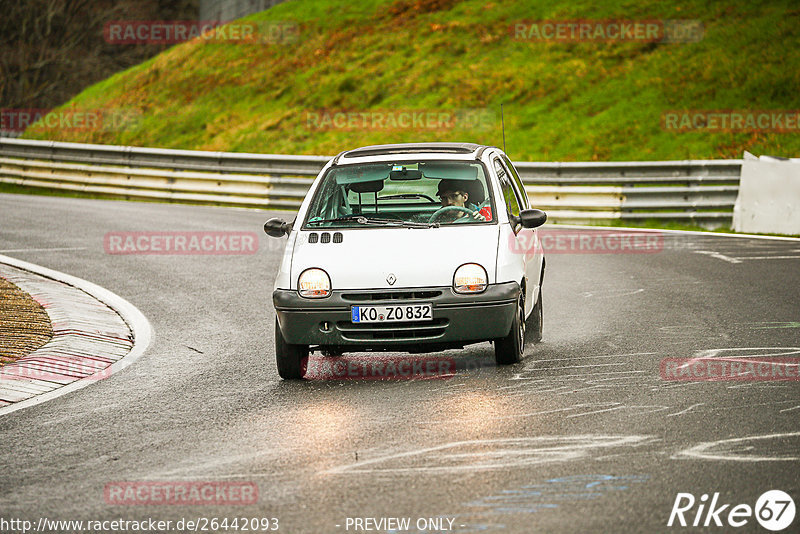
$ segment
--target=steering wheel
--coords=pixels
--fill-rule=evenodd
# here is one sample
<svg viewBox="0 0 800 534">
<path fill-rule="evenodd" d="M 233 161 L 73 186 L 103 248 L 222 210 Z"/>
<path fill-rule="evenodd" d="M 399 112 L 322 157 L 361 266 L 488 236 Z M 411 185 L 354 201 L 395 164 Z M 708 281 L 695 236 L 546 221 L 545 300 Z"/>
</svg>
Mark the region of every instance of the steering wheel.
<svg viewBox="0 0 800 534">
<path fill-rule="evenodd" d="M 440 218 L 442 214 L 452 212 L 458 211 L 466 213 L 470 215 L 476 212 L 475 211 L 465 207 L 457 206 L 447 206 L 439 209 L 431 215 L 428 221 L 430 223 L 434 222 Z"/>
</svg>

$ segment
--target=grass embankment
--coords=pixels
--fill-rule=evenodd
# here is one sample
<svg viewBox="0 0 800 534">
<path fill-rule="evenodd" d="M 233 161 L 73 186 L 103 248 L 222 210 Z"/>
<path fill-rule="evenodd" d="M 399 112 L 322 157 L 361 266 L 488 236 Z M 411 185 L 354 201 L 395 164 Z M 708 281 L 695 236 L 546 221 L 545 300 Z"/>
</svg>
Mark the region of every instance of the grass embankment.
<svg viewBox="0 0 800 534">
<path fill-rule="evenodd" d="M 800 153 L 800 134 L 763 131 L 730 132 L 680 131 L 663 128 L 663 113 L 674 110 L 795 110 L 800 79 L 800 33 L 795 22 L 800 11 L 793 1 L 728 2 L 680 1 L 668 5 L 657 0 L 625 1 L 491 2 L 480 0 L 372 0 L 359 3 L 341 0 L 294 0 L 245 19 L 260 23 L 279 21 L 297 24 L 299 38 L 288 44 L 248 44 L 193 41 L 173 47 L 154 58 L 91 87 L 63 107 L 80 110 L 125 109 L 139 115 L 138 121 L 119 131 L 34 128 L 25 133 L 28 138 L 190 149 L 296 154 L 330 154 L 361 145 L 390 142 L 464 140 L 501 145 L 499 106 L 504 103 L 508 153 L 516 160 L 549 161 L 739 158 L 744 151 L 794 157 Z M 690 43 L 534 41 L 514 38 L 509 28 L 519 21 L 697 19 L 704 25 L 703 39 Z M 443 111 L 471 110 L 472 125 L 460 120 L 446 127 L 368 128 L 360 122 L 353 128 L 321 127 L 316 118 L 321 110 L 354 112 L 371 111 L 388 120 L 400 110 Z"/>
<path fill-rule="evenodd" d="M 507 151 L 516 161 L 653 160 L 740 158 L 743 151 L 784 156 L 800 155 L 800 133 L 765 131 L 681 131 L 664 127 L 664 113 L 685 110 L 793 110 L 800 81 L 800 31 L 793 22 L 800 11 L 791 1 L 708 3 L 688 0 L 667 4 L 653 0 L 634 2 L 563 0 L 547 5 L 469 0 L 373 0 L 355 3 L 338 0 L 294 0 L 243 20 L 257 24 L 296 24 L 297 40 L 280 44 L 252 44 L 194 41 L 173 47 L 153 59 L 92 86 L 64 106 L 63 110 L 128 110 L 139 118 L 120 130 L 32 128 L 25 135 L 29 138 L 187 149 L 296 154 L 331 154 L 358 146 L 393 142 L 462 140 L 501 145 L 499 106 L 504 103 Z M 576 20 L 685 20 L 702 22 L 702 39 L 686 43 L 538 41 L 514 38 L 513 24 L 526 21 L 567 21 Z M 358 119 L 352 128 L 323 123 L 338 112 L 375 114 L 386 125 L 405 111 L 453 113 L 455 123 L 389 128 Z M 634 224 L 638 226 L 702 230 L 698 227 L 654 220 Z M 18 192 L 31 190 L 0 185 L 0 191 Z"/>
</svg>

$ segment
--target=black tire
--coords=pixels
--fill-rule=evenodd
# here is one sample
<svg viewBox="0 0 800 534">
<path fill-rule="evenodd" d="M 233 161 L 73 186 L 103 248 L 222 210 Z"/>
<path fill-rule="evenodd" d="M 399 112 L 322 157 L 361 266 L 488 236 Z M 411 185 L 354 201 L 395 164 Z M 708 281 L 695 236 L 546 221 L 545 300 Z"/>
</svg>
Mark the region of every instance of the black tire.
<svg viewBox="0 0 800 534">
<path fill-rule="evenodd" d="M 528 324 L 526 329 L 527 339 L 528 340 L 534 343 L 538 343 L 542 341 L 543 318 L 542 289 L 540 285 L 539 297 L 528 319 Z"/>
<path fill-rule="evenodd" d="M 506 337 L 494 340 L 495 352 L 495 357 L 497 365 L 507 365 L 517 363 L 521 361 L 523 355 L 526 325 L 525 326 L 524 307 L 524 292 L 521 290 L 518 300 L 516 313 L 509 333 Z"/>
<path fill-rule="evenodd" d="M 290 344 L 285 341 L 276 318 L 275 323 L 275 348 L 277 368 L 280 378 L 289 380 L 296 379 L 301 379 L 305 376 L 307 369 L 309 354 L 309 349 L 307 345 Z"/>
</svg>

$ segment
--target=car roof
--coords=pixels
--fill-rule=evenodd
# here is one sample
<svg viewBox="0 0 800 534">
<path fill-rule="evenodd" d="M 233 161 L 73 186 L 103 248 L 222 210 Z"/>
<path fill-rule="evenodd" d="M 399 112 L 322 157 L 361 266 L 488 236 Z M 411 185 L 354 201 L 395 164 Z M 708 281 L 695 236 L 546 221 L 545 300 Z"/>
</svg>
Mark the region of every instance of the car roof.
<svg viewBox="0 0 800 534">
<path fill-rule="evenodd" d="M 431 142 L 427 143 L 412 143 L 377 145 L 367 146 L 342 152 L 334 158 L 333 164 L 357 163 L 353 160 L 383 161 L 397 155 L 417 155 L 426 159 L 433 157 L 442 156 L 453 159 L 478 160 L 487 148 L 494 148 L 489 146 L 472 143 L 438 142 Z"/>
</svg>

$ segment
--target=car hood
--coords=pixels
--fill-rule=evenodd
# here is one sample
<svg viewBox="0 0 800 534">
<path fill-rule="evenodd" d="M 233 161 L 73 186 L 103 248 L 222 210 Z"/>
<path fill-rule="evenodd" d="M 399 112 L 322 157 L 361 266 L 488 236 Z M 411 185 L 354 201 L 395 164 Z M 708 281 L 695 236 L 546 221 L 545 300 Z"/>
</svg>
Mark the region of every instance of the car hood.
<svg viewBox="0 0 800 534">
<path fill-rule="evenodd" d="M 298 276 L 306 269 L 315 267 L 324 269 L 330 276 L 333 289 L 381 289 L 413 287 L 451 286 L 456 268 L 465 263 L 478 263 L 486 269 L 491 284 L 495 281 L 496 259 L 499 228 L 496 224 L 481 225 L 457 225 L 434 228 L 366 228 L 327 230 L 332 236 L 334 232 L 342 232 L 342 242 L 308 243 L 309 231 L 299 231 L 294 248 L 291 269 L 291 288 L 296 289 Z M 386 279 L 392 273 L 396 282 L 390 285 Z M 313 233 L 323 234 L 321 230 Z"/>
</svg>

